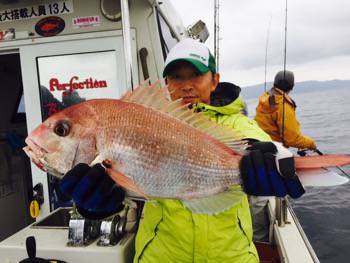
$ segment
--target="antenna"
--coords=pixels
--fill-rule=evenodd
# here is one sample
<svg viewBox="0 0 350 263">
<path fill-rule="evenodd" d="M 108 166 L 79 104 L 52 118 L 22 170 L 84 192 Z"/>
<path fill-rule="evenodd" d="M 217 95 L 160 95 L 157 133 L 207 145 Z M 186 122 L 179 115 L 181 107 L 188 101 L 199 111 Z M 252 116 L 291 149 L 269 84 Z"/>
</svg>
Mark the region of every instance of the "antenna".
<svg viewBox="0 0 350 263">
<path fill-rule="evenodd" d="M 219 0 L 214 0 L 214 55 L 216 62 L 217 72 L 219 72 L 219 5 Z"/>
<path fill-rule="evenodd" d="M 287 41 L 287 5 L 287 0 L 286 0 L 285 11 L 285 35 L 284 52 L 284 78 L 285 80 L 286 70 L 286 59 Z M 285 145 L 284 135 L 285 125 L 285 103 L 285 95 L 283 92 L 283 99 L 282 103 L 283 107 L 282 114 L 282 144 Z"/>
<path fill-rule="evenodd" d="M 267 76 L 267 63 L 268 47 L 269 41 L 270 31 L 272 16 L 270 16 L 270 18 L 267 31 L 266 40 L 265 58 L 265 71 L 264 88 L 264 92 L 266 92 Z"/>
</svg>

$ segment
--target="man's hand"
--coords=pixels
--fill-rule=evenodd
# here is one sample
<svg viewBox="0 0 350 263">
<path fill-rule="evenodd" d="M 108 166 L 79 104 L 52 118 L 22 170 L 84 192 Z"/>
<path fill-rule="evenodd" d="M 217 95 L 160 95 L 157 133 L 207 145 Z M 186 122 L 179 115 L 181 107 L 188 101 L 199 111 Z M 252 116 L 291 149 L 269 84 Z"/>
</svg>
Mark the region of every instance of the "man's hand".
<svg viewBox="0 0 350 263">
<path fill-rule="evenodd" d="M 266 142 L 254 142 L 246 149 L 250 152 L 242 157 L 240 164 L 240 170 L 243 183 L 243 187 L 245 192 L 250 195 L 261 196 L 272 196 L 283 197 L 287 195 L 287 194 L 293 198 L 298 198 L 303 195 L 305 191 L 296 174 L 295 173 L 294 159 L 291 153 L 285 148 L 278 143 Z"/>
<path fill-rule="evenodd" d="M 105 169 L 102 165 L 97 164 L 92 167 L 86 164 L 80 163 L 66 174 L 60 183 L 60 188 L 63 193 L 71 197 L 76 204 L 79 211 L 84 216 L 92 218 L 102 218 L 119 211 L 123 207 L 122 203 L 125 196 L 125 192 L 122 188 L 118 187 L 105 171 Z"/>
</svg>

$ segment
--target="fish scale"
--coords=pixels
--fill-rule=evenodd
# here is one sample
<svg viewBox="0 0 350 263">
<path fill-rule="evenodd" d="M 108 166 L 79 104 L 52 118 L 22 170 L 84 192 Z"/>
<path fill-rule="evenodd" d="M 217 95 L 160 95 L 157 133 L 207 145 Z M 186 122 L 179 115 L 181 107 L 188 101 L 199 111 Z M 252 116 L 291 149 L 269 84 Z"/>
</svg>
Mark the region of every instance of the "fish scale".
<svg viewBox="0 0 350 263">
<path fill-rule="evenodd" d="M 213 151 L 214 146 L 207 140 L 202 139 L 208 135 L 203 134 L 199 131 L 171 117 L 148 108 L 141 107 L 140 105 L 133 104 L 129 107 L 125 107 L 123 114 L 114 113 L 112 122 L 105 116 L 102 126 L 108 128 L 104 131 L 109 135 L 101 137 L 108 137 L 111 141 L 115 140 L 119 141 L 118 146 L 125 145 L 125 147 L 121 147 L 120 152 L 114 150 L 112 158 L 116 160 L 120 165 L 120 171 L 132 177 L 138 185 L 142 185 L 144 191 L 147 196 L 156 197 L 178 198 L 180 191 L 190 187 L 187 185 L 197 185 L 196 189 L 202 190 L 201 196 L 206 189 L 220 186 L 222 188 L 239 183 L 237 167 L 237 161 L 232 162 L 232 156 L 227 156 L 223 158 L 217 152 Z M 108 144 L 105 140 L 103 148 L 108 148 Z M 113 127 L 112 123 L 117 123 L 119 126 Z M 124 165 L 131 162 L 135 165 Z M 113 148 L 113 143 L 109 146 Z M 142 150 L 139 149 L 142 144 Z M 225 151 L 223 154 L 228 155 Z M 229 164 L 233 165 L 228 168 Z"/>
</svg>

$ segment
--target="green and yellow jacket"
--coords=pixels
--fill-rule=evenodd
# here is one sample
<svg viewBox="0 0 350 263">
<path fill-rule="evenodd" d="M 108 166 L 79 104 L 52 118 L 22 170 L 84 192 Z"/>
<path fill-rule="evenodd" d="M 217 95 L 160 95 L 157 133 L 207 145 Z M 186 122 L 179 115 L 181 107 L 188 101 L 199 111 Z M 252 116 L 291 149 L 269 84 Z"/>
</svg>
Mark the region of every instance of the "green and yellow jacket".
<svg viewBox="0 0 350 263">
<path fill-rule="evenodd" d="M 136 238 L 134 263 L 143 262 L 155 263 L 160 262 L 182 262 L 186 263 L 207 262 L 213 263 L 218 262 L 222 263 L 226 262 L 235 263 L 255 263 L 259 262 L 257 252 L 252 240 L 253 231 L 251 217 L 247 198 L 246 194 L 242 194 L 241 201 L 230 209 L 222 213 L 213 215 L 194 214 L 189 210 L 185 208 L 179 200 L 162 199 L 155 202 L 149 202 L 145 204 L 143 215 Z M 255 121 L 248 118 L 242 113 L 244 106 L 243 100 L 239 97 L 227 105 L 219 107 L 212 106 L 201 103 L 196 105 L 196 109 L 205 113 L 214 121 L 230 127 L 240 132 L 247 138 L 263 141 L 269 141 L 270 137 L 263 131 L 258 126 Z"/>
</svg>

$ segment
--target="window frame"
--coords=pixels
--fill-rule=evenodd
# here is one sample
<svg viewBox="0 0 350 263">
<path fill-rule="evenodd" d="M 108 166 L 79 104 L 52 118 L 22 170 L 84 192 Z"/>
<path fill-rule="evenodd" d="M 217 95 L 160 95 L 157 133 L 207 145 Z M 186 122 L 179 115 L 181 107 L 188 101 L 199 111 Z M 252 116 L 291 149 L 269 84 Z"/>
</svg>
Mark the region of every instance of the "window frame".
<svg viewBox="0 0 350 263">
<path fill-rule="evenodd" d="M 162 26 L 162 20 L 167 27 L 167 29 L 170 33 L 173 39 L 177 41 L 175 42 L 179 42 L 180 40 L 172 29 L 172 28 L 167 21 L 160 11 L 156 8 L 156 14 L 157 26 L 159 34 L 160 39 L 163 58 L 165 60 L 170 50 L 175 44 L 170 47 L 169 46 L 165 38 L 164 37 L 163 31 L 164 29 Z"/>
</svg>

